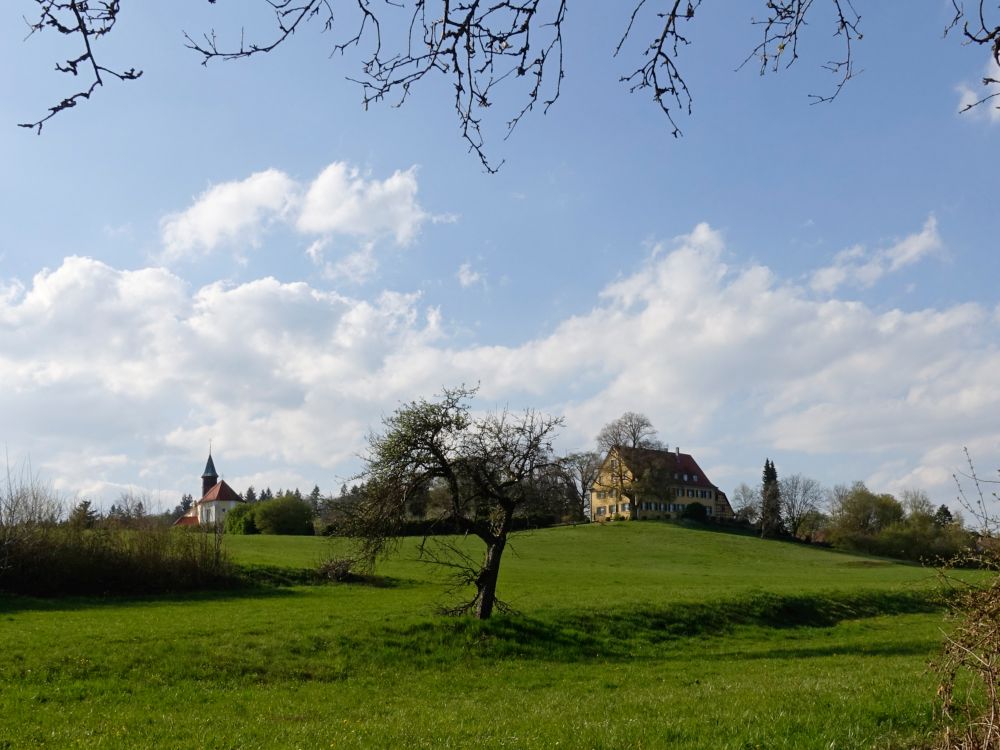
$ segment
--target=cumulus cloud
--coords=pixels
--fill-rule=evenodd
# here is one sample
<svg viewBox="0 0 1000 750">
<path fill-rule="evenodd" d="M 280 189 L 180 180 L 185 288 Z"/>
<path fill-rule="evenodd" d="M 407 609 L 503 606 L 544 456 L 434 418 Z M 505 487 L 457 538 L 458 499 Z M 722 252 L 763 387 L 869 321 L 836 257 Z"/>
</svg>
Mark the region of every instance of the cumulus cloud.
<svg viewBox="0 0 1000 750">
<path fill-rule="evenodd" d="M 308 187 L 296 224 L 300 231 L 321 234 L 341 234 L 366 238 L 390 236 L 401 246 L 411 242 L 428 216 L 421 208 L 416 199 L 417 191 L 416 169 L 412 167 L 405 171 L 397 171 L 385 180 L 365 179 L 358 170 L 343 163 L 332 163 Z"/>
<path fill-rule="evenodd" d="M 483 277 L 481 273 L 473 269 L 471 263 L 462 263 L 457 272 L 456 276 L 461 287 L 466 288 L 474 285 L 483 281 Z"/>
<path fill-rule="evenodd" d="M 426 221 L 454 221 L 452 216 L 432 217 L 423 210 L 417 199 L 418 186 L 415 167 L 396 171 L 383 181 L 365 174 L 343 162 L 333 162 L 310 183 L 304 185 L 278 169 L 270 169 L 254 174 L 243 180 L 222 183 L 205 190 L 187 210 L 166 216 L 161 222 L 162 260 L 168 262 L 204 255 L 222 247 L 237 248 L 259 246 L 266 229 L 279 221 L 306 235 L 319 236 L 321 244 L 337 236 L 370 243 L 388 239 L 400 246 L 411 244 Z"/>
<path fill-rule="evenodd" d="M 818 269 L 812 273 L 810 284 L 813 289 L 822 293 L 831 293 L 843 284 L 850 283 L 863 288 L 870 287 L 887 274 L 896 272 L 942 250 L 944 246 L 938 230 L 936 218 L 932 215 L 928 218 L 920 231 L 910 235 L 891 246 L 871 253 L 863 246 L 856 245 L 837 254 L 832 265 Z"/>
<path fill-rule="evenodd" d="M 225 244 L 245 243 L 255 247 L 260 241 L 261 234 L 268 225 L 288 212 L 294 203 L 298 188 L 295 182 L 284 173 L 273 168 L 253 175 L 243 180 L 221 183 L 210 188 L 197 197 L 192 206 L 182 212 L 169 215 L 161 221 L 163 259 L 167 262 L 208 253 Z"/>
<path fill-rule="evenodd" d="M 324 278 L 333 281 L 342 281 L 352 284 L 361 284 L 371 279 L 377 272 L 379 265 L 375 252 L 375 242 L 367 242 L 358 250 L 331 261 L 327 259 L 328 239 L 314 241 L 307 249 L 307 254 L 314 264 L 320 268 Z"/>
<path fill-rule="evenodd" d="M 539 335 L 510 345 L 459 345 L 439 312 L 417 295 L 386 291 L 368 300 L 266 277 L 239 285 L 216 283 L 193 290 L 167 269 L 118 270 L 91 259 L 71 258 L 0 295 L 0 402 L 8 443 L 51 458 L 45 466 L 67 487 L 112 487 L 137 481 L 160 492 L 188 491 L 211 438 L 223 470 L 261 486 L 293 475 L 328 488 L 353 472 L 367 431 L 401 402 L 439 392 L 442 385 L 480 382 L 482 405 L 532 406 L 566 415 L 563 445 L 570 450 L 589 444 L 600 425 L 629 408 L 647 413 L 669 443 L 698 450 L 712 479 L 725 487 L 748 478 L 731 474 L 771 453 L 849 463 L 853 476 L 818 477 L 828 482 L 870 479 L 887 488 L 911 481 L 938 492 L 951 492 L 945 480 L 968 444 L 1000 447 L 994 416 L 1000 408 L 1000 323 L 994 311 L 971 303 L 926 310 L 876 310 L 860 302 L 789 282 L 761 265 L 733 265 L 721 233 L 703 224 L 652 253 L 642 267 L 595 292 L 596 304 Z M 908 238 L 878 254 L 885 269 L 923 255 L 928 241 Z"/>
</svg>

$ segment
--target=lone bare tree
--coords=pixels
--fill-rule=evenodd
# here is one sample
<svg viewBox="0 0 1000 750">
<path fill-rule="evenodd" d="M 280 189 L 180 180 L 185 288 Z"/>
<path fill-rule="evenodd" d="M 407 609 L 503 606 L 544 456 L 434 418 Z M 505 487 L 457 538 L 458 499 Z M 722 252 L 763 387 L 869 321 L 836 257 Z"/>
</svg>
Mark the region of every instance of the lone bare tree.
<svg viewBox="0 0 1000 750">
<path fill-rule="evenodd" d="M 596 438 L 598 448 L 605 453 L 616 447 L 639 448 L 659 448 L 663 445 L 656 437 L 657 431 L 650 420 L 646 415 L 636 412 L 628 411 L 602 427 Z"/>
<path fill-rule="evenodd" d="M 824 497 L 824 491 L 817 480 L 799 474 L 791 474 L 779 480 L 779 492 L 781 507 L 781 514 L 785 528 L 789 533 L 796 537 L 805 536 L 807 521 L 818 513 Z"/>
<path fill-rule="evenodd" d="M 571 453 L 561 458 L 559 463 L 566 482 L 567 492 L 572 496 L 574 510 L 581 518 L 585 518 L 589 512 L 591 489 L 597 479 L 601 466 L 602 456 L 593 451 Z"/>
<path fill-rule="evenodd" d="M 761 502 L 760 492 L 759 488 L 754 488 L 744 482 L 737 486 L 734 492 L 732 505 L 735 516 L 738 520 L 745 521 L 752 524 L 757 522 L 760 516 Z"/>
<path fill-rule="evenodd" d="M 566 489 L 558 480 L 551 442 L 562 420 L 529 410 L 517 415 L 504 410 L 474 419 L 468 404 L 476 390 L 463 387 L 445 390 L 436 400 L 418 400 L 405 405 L 383 420 L 384 432 L 371 435 L 363 478 L 365 487 L 348 523 L 348 531 L 359 543 L 361 556 L 369 565 L 396 546 L 411 498 L 422 495 L 432 486 L 440 488 L 443 499 L 433 512 L 441 528 L 480 538 L 486 547 L 482 562 L 476 563 L 461 546 L 447 539 L 421 547 L 429 561 L 443 563 L 456 570 L 459 582 L 475 586 L 473 598 L 451 610 L 456 613 L 473 612 L 478 619 L 489 618 L 499 603 L 496 594 L 501 560 L 518 513 L 559 500 Z"/>
<path fill-rule="evenodd" d="M 189 48 L 206 64 L 214 60 L 235 60 L 270 53 L 311 24 L 338 35 L 331 52 L 341 54 L 353 48 L 362 49 L 359 82 L 364 106 L 385 100 L 401 105 L 424 77 L 436 73 L 451 78 L 454 106 L 463 139 L 490 173 L 499 168 L 486 154 L 482 119 L 491 106 L 502 101 L 515 101 L 505 118 L 508 136 L 526 114 L 537 108 L 547 111 L 559 98 L 564 75 L 563 34 L 569 0 L 387 0 L 376 9 L 372 0 L 259 0 L 274 13 L 274 31 L 260 40 L 247 39 L 242 29 L 230 47 L 214 31 L 185 36 Z M 647 92 L 667 119 L 673 136 L 682 134 L 675 116 L 692 111 L 693 97 L 681 68 L 681 51 L 690 44 L 701 0 L 632 0 L 621 7 L 623 32 L 613 53 L 616 58 L 637 38 L 635 68 L 627 64 L 619 79 L 633 92 Z M 828 28 L 840 42 L 840 55 L 821 66 L 834 75 L 831 89 L 811 96 L 814 103 L 833 100 L 855 73 L 855 46 L 862 38 L 860 0 L 758 0 L 757 14 L 744 9 L 760 35 L 741 65 L 755 67 L 763 74 L 789 67 L 801 56 L 801 37 L 810 24 Z M 111 68 L 100 62 L 94 48 L 115 30 L 123 0 L 36 0 L 36 16 L 28 22 L 30 33 L 55 32 L 76 39 L 79 47 L 55 69 L 83 81 L 82 88 L 50 107 L 47 115 L 21 125 L 41 132 L 42 126 L 58 113 L 90 98 L 108 77 L 133 82 L 143 74 L 134 67 Z M 952 0 L 954 13 L 946 32 L 961 26 L 964 41 L 988 47 L 999 69 L 996 77 L 984 77 L 985 95 L 973 107 L 999 96 L 989 87 L 1000 82 L 1000 26 L 997 8 L 985 0 L 973 1 L 971 10 Z"/>
</svg>

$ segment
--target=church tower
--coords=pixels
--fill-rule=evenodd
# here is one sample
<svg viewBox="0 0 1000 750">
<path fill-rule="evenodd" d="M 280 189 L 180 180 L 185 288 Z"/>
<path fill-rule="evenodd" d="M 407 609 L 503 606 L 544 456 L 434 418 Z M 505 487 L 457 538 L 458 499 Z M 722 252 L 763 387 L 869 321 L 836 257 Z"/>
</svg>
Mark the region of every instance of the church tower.
<svg viewBox="0 0 1000 750">
<path fill-rule="evenodd" d="M 212 456 L 210 451 L 204 472 L 201 477 L 202 479 L 202 497 L 205 497 L 211 488 L 215 486 L 218 482 L 218 475 L 214 465 Z"/>
</svg>

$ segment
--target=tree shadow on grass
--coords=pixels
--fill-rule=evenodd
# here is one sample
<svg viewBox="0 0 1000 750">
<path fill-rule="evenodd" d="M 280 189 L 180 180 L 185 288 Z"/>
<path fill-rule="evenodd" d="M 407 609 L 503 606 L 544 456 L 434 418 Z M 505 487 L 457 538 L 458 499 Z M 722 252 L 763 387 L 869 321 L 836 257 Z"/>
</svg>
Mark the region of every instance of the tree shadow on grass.
<svg viewBox="0 0 1000 750">
<path fill-rule="evenodd" d="M 861 648 L 854 644 L 839 643 L 821 646 L 805 646 L 774 648 L 758 651 L 737 651 L 717 652 L 713 654 L 714 658 L 739 660 L 798 659 L 836 657 L 858 657 L 927 656 L 935 647 L 940 648 L 940 644 L 929 643 L 927 639 L 911 639 L 889 643 L 870 643 Z"/>
<path fill-rule="evenodd" d="M 368 575 L 348 573 L 346 578 L 336 581 L 323 577 L 317 568 L 290 568 L 270 565 L 248 564 L 237 565 L 237 574 L 241 582 L 247 586 L 282 587 L 304 585 L 319 585 L 326 584 L 366 586 L 376 588 L 395 589 L 411 587 L 418 584 L 411 579 L 396 578 L 388 576 Z"/>
<path fill-rule="evenodd" d="M 296 592 L 288 588 L 270 587 L 243 587 L 229 589 L 160 594 L 134 595 L 35 597 L 13 594 L 0 593 L 0 616 L 30 611 L 62 612 L 67 611 L 81 611 L 90 609 L 147 606 L 153 604 L 168 604 L 253 599 L 269 599 L 296 596 Z"/>
<path fill-rule="evenodd" d="M 379 636 L 380 644 L 389 650 L 448 658 L 457 651 L 486 658 L 527 658 L 564 662 L 632 659 L 685 638 L 727 635 L 742 626 L 778 630 L 797 628 L 829 628 L 843 621 L 881 616 L 937 612 L 945 605 L 940 593 L 933 591 L 897 591 L 800 595 L 757 593 L 729 600 L 609 610 L 594 610 L 560 613 L 546 619 L 505 615 L 485 621 L 463 618 L 425 622 L 403 630 L 384 630 Z M 807 646 L 802 649 L 784 649 L 788 656 L 819 656 L 858 652 L 837 644 L 826 647 Z M 871 653 L 884 648 L 886 654 L 924 653 L 914 644 L 874 645 Z M 781 656 L 779 651 L 767 650 L 757 658 Z"/>
<path fill-rule="evenodd" d="M 76 611 L 98 607 L 203 601 L 222 601 L 232 599 L 257 599 L 296 595 L 290 588 L 297 586 L 340 585 L 390 589 L 402 589 L 417 586 L 418 582 L 408 579 L 371 575 L 353 576 L 351 580 L 338 583 L 322 579 L 314 569 L 299 569 L 257 565 L 236 565 L 234 578 L 223 587 L 184 591 L 140 593 L 132 592 L 110 592 L 103 594 L 82 593 L 76 594 L 54 594 L 47 596 L 35 596 L 0 591 L 0 616 L 21 611 Z"/>
</svg>

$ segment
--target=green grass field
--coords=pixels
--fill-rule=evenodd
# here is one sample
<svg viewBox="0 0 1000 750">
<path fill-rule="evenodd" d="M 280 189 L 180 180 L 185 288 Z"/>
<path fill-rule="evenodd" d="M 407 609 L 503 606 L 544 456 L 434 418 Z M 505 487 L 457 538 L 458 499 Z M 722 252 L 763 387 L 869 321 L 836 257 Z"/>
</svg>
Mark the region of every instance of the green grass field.
<svg viewBox="0 0 1000 750">
<path fill-rule="evenodd" d="M 408 539 L 380 569 L 381 585 L 319 585 L 141 600 L 40 600 L 0 596 L 0 748 L 40 747 L 367 748 L 375 747 L 788 748 L 912 747 L 926 745 L 933 734 L 934 677 L 926 667 L 939 648 L 944 618 L 932 595 L 937 589 L 935 572 L 916 566 L 654 522 L 551 529 L 518 535 L 504 560 L 500 596 L 520 612 L 481 623 L 436 615 L 435 606 L 450 603 L 440 570 L 415 561 L 416 542 Z M 312 567 L 330 551 L 326 539 L 286 537 L 232 537 L 226 541 L 235 560 L 246 565 Z"/>
</svg>

